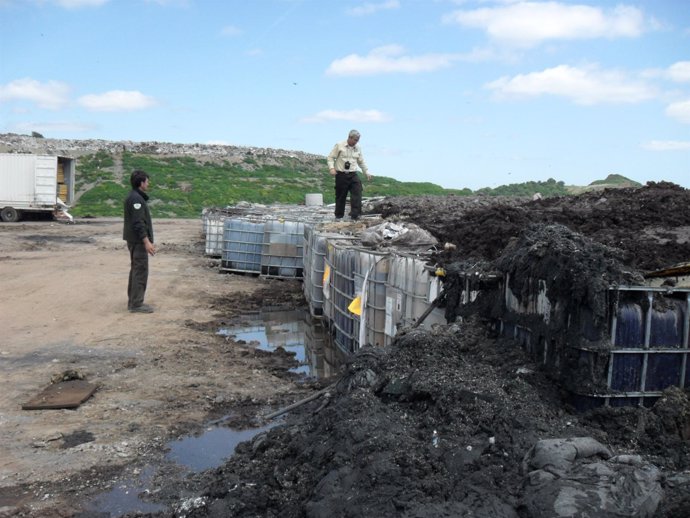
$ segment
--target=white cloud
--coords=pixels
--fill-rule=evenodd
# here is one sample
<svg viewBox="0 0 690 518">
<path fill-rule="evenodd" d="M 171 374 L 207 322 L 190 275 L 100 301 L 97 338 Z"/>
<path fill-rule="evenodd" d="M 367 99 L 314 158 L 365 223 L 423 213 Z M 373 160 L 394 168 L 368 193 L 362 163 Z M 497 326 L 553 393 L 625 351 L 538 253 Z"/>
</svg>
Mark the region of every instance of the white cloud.
<svg viewBox="0 0 690 518">
<path fill-rule="evenodd" d="M 679 82 L 690 82 L 690 61 L 683 61 L 675 63 L 669 67 L 668 72 L 669 77 L 674 81 Z"/>
<path fill-rule="evenodd" d="M 690 83 L 690 61 L 679 61 L 666 68 L 658 68 L 646 69 L 641 72 L 641 77 L 652 79 L 662 79 L 669 80 L 680 83 Z"/>
<path fill-rule="evenodd" d="M 388 116 L 378 110 L 363 110 L 357 109 L 348 111 L 330 110 L 323 110 L 312 116 L 303 118 L 301 122 L 308 123 L 319 123 L 333 121 L 345 121 L 363 123 L 375 123 L 386 122 L 390 120 Z"/>
<path fill-rule="evenodd" d="M 189 5 L 189 0 L 144 0 L 148 3 L 154 3 L 163 6 L 173 5 L 174 6 L 179 6 L 184 7 Z"/>
<path fill-rule="evenodd" d="M 690 100 L 672 103 L 668 106 L 665 111 L 666 115 L 677 120 L 681 122 L 690 124 Z"/>
<path fill-rule="evenodd" d="M 585 105 L 591 105 L 601 103 L 635 103 L 656 97 L 656 91 L 649 85 L 641 81 L 629 78 L 620 72 L 601 70 L 595 67 L 587 67 L 581 68 L 564 65 L 559 66 L 538 72 L 517 75 L 512 78 L 504 77 L 485 85 L 488 89 L 492 90 L 500 97 L 535 97 L 545 95 L 553 95 L 567 98 L 578 104 Z"/>
<path fill-rule="evenodd" d="M 347 14 L 354 16 L 363 16 L 370 15 L 383 10 L 400 9 L 400 4 L 398 0 L 387 0 L 379 3 L 365 3 L 359 6 L 348 9 Z"/>
<path fill-rule="evenodd" d="M 234 37 L 238 36 L 242 34 L 242 30 L 235 26 L 231 25 L 226 25 L 228 26 L 223 27 L 221 31 L 221 35 L 227 37 Z"/>
<path fill-rule="evenodd" d="M 0 103 L 2 102 L 22 100 L 36 103 L 40 107 L 55 110 L 64 106 L 67 102 L 70 89 L 67 84 L 57 81 L 49 81 L 45 83 L 29 78 L 22 78 L 0 86 Z"/>
<path fill-rule="evenodd" d="M 372 49 L 366 57 L 354 54 L 333 61 L 325 72 L 329 75 L 349 76 L 360 75 L 371 75 L 387 73 L 411 73 L 428 72 L 449 67 L 452 62 L 462 58 L 458 55 L 446 54 L 429 54 L 417 56 L 403 56 L 404 49 L 397 45 L 388 45 Z"/>
<path fill-rule="evenodd" d="M 94 111 L 131 111 L 149 108 L 156 105 L 156 100 L 137 91 L 130 91 L 114 90 L 100 94 L 92 94 L 83 96 L 78 99 L 78 103 L 89 110 Z"/>
<path fill-rule="evenodd" d="M 690 141 L 660 141 L 654 140 L 643 144 L 642 147 L 645 149 L 653 151 L 683 151 L 690 150 Z"/>
<path fill-rule="evenodd" d="M 600 8 L 587 5 L 574 5 L 556 2 L 518 2 L 509 5 L 471 10 L 459 10 L 444 16 L 442 21 L 466 27 L 472 27 L 484 30 L 492 39 L 523 47 L 532 47 L 549 40 L 562 40 L 629 37 L 638 37 L 645 29 L 645 20 L 642 12 L 634 7 L 620 5 L 611 10 L 606 11 Z"/>
<path fill-rule="evenodd" d="M 61 7 L 68 9 L 76 9 L 84 7 L 99 7 L 107 3 L 110 0 L 53 0 L 53 3 Z"/>
</svg>

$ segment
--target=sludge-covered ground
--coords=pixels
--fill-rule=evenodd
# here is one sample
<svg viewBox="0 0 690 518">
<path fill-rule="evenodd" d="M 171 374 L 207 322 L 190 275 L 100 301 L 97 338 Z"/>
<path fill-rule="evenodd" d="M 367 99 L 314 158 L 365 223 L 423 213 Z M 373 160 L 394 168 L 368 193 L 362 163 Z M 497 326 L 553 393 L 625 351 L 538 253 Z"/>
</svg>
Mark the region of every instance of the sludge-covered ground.
<svg viewBox="0 0 690 518">
<path fill-rule="evenodd" d="M 514 343 L 495 335 L 483 311 L 434 330 L 411 329 L 403 333 L 390 349 L 363 348 L 348 364 L 345 373 L 318 398 L 291 411 L 280 426 L 240 446 L 234 456 L 221 467 L 167 488 L 162 493 L 172 509 L 159 516 L 417 516 L 536 516 L 690 516 L 690 404 L 684 391 L 670 388 L 653 407 L 602 408 L 579 414 L 569 407 L 561 387 Z M 601 308 L 598 296 L 608 283 L 638 283 L 645 272 L 690 260 L 690 192 L 670 184 L 651 184 L 639 189 L 608 190 L 576 197 L 530 201 L 482 198 L 402 198 L 385 200 L 373 210 L 393 219 L 404 218 L 429 230 L 442 242 L 454 243 L 455 248 L 438 253 L 437 260 L 446 267 L 473 265 L 486 271 L 514 263 L 524 268 L 515 275 L 551 275 L 553 289 L 572 290 L 575 303 Z"/>
<path fill-rule="evenodd" d="M 675 184 L 651 182 L 644 187 L 637 189 L 610 189 L 595 191 L 572 197 L 558 197 L 535 200 L 523 200 L 515 198 L 469 197 L 404 197 L 388 199 L 378 204 L 374 210 L 389 218 L 404 217 L 430 231 L 442 242 L 451 242 L 458 247 L 444 258 L 449 261 L 471 257 L 492 260 L 498 257 L 510 241 L 531 224 L 561 224 L 597 242 L 620 250 L 622 262 L 629 267 L 641 270 L 653 270 L 673 264 L 690 261 L 690 213 L 688 209 L 689 191 Z"/>
</svg>

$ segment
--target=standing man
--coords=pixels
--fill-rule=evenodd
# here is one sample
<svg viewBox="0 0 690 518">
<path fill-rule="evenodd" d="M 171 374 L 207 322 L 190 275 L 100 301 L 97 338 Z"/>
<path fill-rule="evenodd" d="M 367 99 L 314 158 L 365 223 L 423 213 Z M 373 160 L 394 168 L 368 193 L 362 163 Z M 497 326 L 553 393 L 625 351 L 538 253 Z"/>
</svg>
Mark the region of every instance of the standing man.
<svg viewBox="0 0 690 518">
<path fill-rule="evenodd" d="M 343 219 L 348 192 L 350 193 L 350 216 L 352 220 L 357 220 L 361 214 L 362 208 L 362 184 L 356 170 L 361 169 L 369 181 L 373 177 L 369 172 L 359 145 L 360 133 L 354 129 L 349 132 L 347 140 L 336 144 L 327 158 L 327 164 L 331 175 L 335 177 L 335 193 L 336 197 L 335 214 L 335 219 Z"/>
<path fill-rule="evenodd" d="M 123 238 L 127 243 L 130 254 L 131 263 L 128 286 L 128 310 L 133 313 L 153 313 L 153 308 L 149 305 L 143 303 L 148 280 L 148 255 L 154 256 L 155 252 L 152 222 L 147 202 L 149 198 L 146 193 L 149 187 L 149 175 L 142 170 L 136 170 L 131 174 L 130 181 L 132 188 L 124 203 L 124 221 Z"/>
</svg>

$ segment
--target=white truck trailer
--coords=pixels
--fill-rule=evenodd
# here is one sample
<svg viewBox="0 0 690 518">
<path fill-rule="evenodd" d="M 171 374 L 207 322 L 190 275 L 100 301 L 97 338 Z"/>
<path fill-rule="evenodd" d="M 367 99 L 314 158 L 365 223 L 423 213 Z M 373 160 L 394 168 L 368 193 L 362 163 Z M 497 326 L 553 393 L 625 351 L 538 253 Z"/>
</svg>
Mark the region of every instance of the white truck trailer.
<svg viewBox="0 0 690 518">
<path fill-rule="evenodd" d="M 61 212 L 71 219 L 66 211 L 73 202 L 76 168 L 76 159 L 67 157 L 51 155 L 0 153 L 0 219 L 5 222 L 15 222 L 21 219 L 25 213 L 34 212 L 51 212 L 57 215 Z"/>
</svg>

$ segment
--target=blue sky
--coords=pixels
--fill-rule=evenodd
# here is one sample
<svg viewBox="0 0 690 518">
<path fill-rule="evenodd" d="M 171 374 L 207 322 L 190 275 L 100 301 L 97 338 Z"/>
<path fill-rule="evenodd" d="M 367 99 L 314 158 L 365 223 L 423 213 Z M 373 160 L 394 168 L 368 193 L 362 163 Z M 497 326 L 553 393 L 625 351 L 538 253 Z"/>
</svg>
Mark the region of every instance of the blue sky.
<svg viewBox="0 0 690 518">
<path fill-rule="evenodd" d="M 667 180 L 690 188 L 690 2 L 685 0 L 608 1 L 362 0 L 0 0 L 0 131 L 28 134 L 33 130 L 51 138 L 93 139 L 227 144 L 296 150 L 324 155 L 354 127 L 363 134 L 360 143 L 372 173 L 409 181 L 429 181 L 448 188 L 477 188 L 553 178 L 569 185 L 585 185 L 615 172 L 640 182 Z"/>
</svg>

